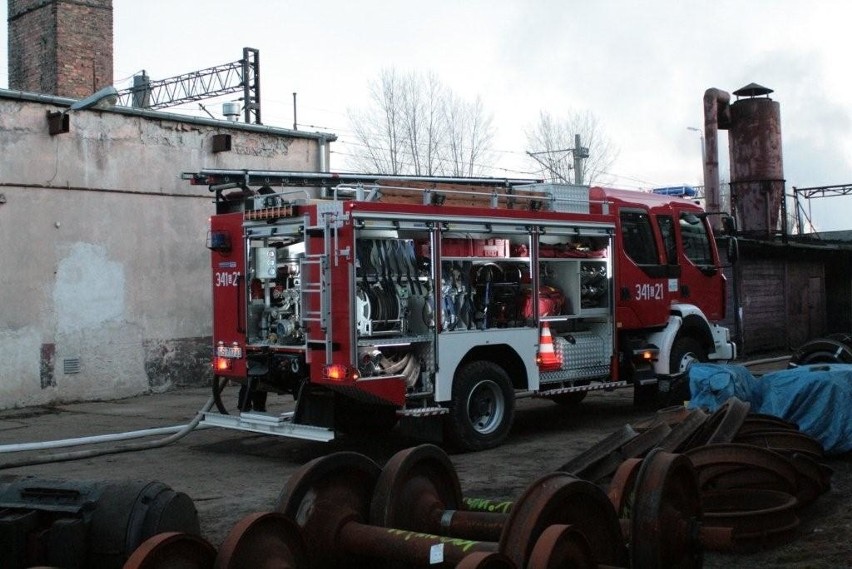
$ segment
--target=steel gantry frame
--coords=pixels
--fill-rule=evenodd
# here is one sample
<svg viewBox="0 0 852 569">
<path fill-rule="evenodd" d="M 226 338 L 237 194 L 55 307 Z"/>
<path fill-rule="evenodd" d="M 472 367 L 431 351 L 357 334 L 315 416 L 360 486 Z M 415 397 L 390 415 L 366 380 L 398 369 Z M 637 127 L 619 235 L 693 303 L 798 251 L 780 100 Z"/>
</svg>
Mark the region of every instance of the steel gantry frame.
<svg viewBox="0 0 852 569">
<path fill-rule="evenodd" d="M 154 110 L 242 91 L 244 118 L 246 123 L 261 124 L 259 50 L 246 47 L 240 60 L 152 82 L 144 72 L 140 75 L 134 76 L 134 87 L 119 91 L 117 105 Z"/>
<path fill-rule="evenodd" d="M 803 234 L 803 228 L 804 226 L 802 216 L 804 212 L 803 207 L 800 201 L 800 195 L 806 199 L 829 197 L 843 196 L 852 194 L 852 184 L 838 184 L 836 185 L 831 185 L 800 188 L 794 187 L 792 188 L 796 206 L 796 214 L 799 234 Z M 810 224 L 810 216 L 808 216 L 808 221 Z"/>
</svg>

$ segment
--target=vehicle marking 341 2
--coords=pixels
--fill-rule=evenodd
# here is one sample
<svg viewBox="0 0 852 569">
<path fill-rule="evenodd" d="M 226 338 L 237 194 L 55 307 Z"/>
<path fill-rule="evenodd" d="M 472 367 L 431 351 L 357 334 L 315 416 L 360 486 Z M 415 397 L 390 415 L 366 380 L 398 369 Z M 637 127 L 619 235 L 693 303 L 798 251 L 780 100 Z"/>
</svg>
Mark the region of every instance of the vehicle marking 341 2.
<svg viewBox="0 0 852 569">
<path fill-rule="evenodd" d="M 635 299 L 640 301 L 643 300 L 663 300 L 663 287 L 662 283 L 642 283 L 635 285 Z"/>
<path fill-rule="evenodd" d="M 214 274 L 214 285 L 218 287 L 237 286 L 239 281 L 240 273 L 241 272 L 217 271 Z"/>
</svg>

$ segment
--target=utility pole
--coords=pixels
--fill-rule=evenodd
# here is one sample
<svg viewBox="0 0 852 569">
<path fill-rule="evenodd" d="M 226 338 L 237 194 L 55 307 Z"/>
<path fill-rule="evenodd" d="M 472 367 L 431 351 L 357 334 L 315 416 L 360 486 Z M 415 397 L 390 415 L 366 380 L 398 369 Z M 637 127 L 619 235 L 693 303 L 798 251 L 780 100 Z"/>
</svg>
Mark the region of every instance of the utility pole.
<svg viewBox="0 0 852 569">
<path fill-rule="evenodd" d="M 575 145 L 573 150 L 574 164 L 574 183 L 577 185 L 583 185 L 584 181 L 584 160 L 589 158 L 589 148 L 581 146 L 581 138 L 580 134 L 575 134 Z"/>
<path fill-rule="evenodd" d="M 567 184 L 573 183 L 563 176 L 550 164 L 539 159 L 538 156 L 543 155 L 551 155 L 559 153 L 573 153 L 574 184 L 579 185 L 583 185 L 583 175 L 584 165 L 583 161 L 589 157 L 589 148 L 581 146 L 580 134 L 575 134 L 575 147 L 555 150 L 548 150 L 536 152 L 528 151 L 525 153 L 545 168 L 551 172 L 552 176 L 560 179 Z M 564 156 L 558 159 L 560 162 Z"/>
</svg>

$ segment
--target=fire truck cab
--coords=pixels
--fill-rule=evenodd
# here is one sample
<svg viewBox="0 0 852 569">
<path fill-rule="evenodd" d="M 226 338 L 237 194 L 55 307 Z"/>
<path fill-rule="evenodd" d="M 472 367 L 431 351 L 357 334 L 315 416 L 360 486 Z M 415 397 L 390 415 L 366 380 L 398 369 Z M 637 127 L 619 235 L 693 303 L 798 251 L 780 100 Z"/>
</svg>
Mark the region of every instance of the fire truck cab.
<svg viewBox="0 0 852 569">
<path fill-rule="evenodd" d="M 576 404 L 591 391 L 633 386 L 638 397 L 655 393 L 661 377 L 683 370 L 691 360 L 733 359 L 737 353 L 726 329 L 714 322 L 724 317 L 724 278 L 710 227 L 697 205 L 639 193 L 506 179 L 453 179 L 211 170 L 186 175 L 193 183 L 209 185 L 216 193 L 217 213 L 211 218 L 208 242 L 212 264 L 214 364 L 214 394 L 219 412 L 206 414 L 205 421 L 220 426 L 318 440 L 331 440 L 336 432 L 366 428 L 381 431 L 401 420 L 441 426 L 447 442 L 462 450 L 477 450 L 499 445 L 509 434 L 518 397 L 546 397 L 564 405 Z M 274 415 L 265 409 L 269 392 L 293 395 L 295 409 Z M 222 394 L 228 383 L 241 386 L 234 414 L 230 414 Z"/>
<path fill-rule="evenodd" d="M 618 282 L 616 317 L 622 336 L 622 343 L 651 343 L 661 350 L 654 366 L 659 375 L 670 375 L 685 371 L 692 361 L 731 360 L 736 358 L 736 346 L 731 340 L 729 330 L 718 323 L 725 318 L 726 294 L 726 280 L 721 268 L 722 263 L 709 222 L 701 207 L 688 200 L 647 193 L 599 188 L 592 188 L 590 195 L 599 202 L 611 204 L 615 214 L 620 245 L 616 250 Z"/>
</svg>

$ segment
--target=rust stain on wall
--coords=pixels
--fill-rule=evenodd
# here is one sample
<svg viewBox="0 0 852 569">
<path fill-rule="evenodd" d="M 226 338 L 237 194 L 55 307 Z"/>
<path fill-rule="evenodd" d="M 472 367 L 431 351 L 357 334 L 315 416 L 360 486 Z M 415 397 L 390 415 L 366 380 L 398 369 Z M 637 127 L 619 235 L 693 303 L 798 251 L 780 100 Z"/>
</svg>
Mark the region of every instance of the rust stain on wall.
<svg viewBox="0 0 852 569">
<path fill-rule="evenodd" d="M 40 367 L 40 378 L 41 388 L 44 389 L 56 386 L 55 377 L 55 358 L 56 348 L 55 344 L 41 344 Z"/>
</svg>

